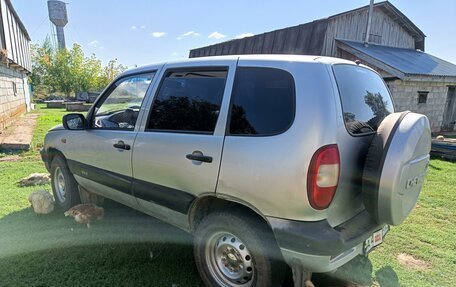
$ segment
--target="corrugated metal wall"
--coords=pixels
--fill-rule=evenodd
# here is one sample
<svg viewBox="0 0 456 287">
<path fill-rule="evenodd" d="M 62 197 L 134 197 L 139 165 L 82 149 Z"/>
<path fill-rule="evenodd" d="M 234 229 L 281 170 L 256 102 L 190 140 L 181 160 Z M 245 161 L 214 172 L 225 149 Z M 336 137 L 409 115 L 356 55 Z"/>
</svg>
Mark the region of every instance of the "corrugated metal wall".
<svg viewBox="0 0 456 287">
<path fill-rule="evenodd" d="M 1 19 L 0 24 L 0 31 L 1 35 L 0 39 L 1 49 L 7 49 L 8 59 L 28 71 L 31 71 L 31 60 L 29 43 L 30 39 L 23 25 L 18 18 L 17 14 L 13 9 L 10 0 L 0 0 Z"/>
<path fill-rule="evenodd" d="M 328 24 L 328 19 L 323 19 L 296 26 L 249 37 L 230 41 L 196 49 L 190 51 L 189 58 L 209 56 L 225 55 L 244 54 L 297 54 L 320 55 L 322 50 L 324 38 Z"/>
<path fill-rule="evenodd" d="M 241 54 L 300 54 L 330 56 L 336 57 L 340 55 L 335 40 L 340 39 L 364 42 L 368 15 L 368 6 L 359 8 L 335 15 L 328 18 L 296 26 L 278 30 L 246 38 L 234 40 L 191 50 L 189 54 L 189 58 L 209 56 Z M 413 49 L 417 47 L 424 47 L 424 34 L 407 18 L 388 1 L 375 4 L 370 37 L 370 42 L 388 46 Z"/>
</svg>

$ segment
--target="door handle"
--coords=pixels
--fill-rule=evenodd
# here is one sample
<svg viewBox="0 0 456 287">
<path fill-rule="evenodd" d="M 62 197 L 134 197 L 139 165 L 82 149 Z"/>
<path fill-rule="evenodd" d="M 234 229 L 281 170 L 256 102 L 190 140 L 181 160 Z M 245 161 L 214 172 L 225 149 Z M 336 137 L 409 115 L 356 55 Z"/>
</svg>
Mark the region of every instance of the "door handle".
<svg viewBox="0 0 456 287">
<path fill-rule="evenodd" d="M 130 150 L 131 146 L 130 148 L 130 145 L 126 144 L 122 141 L 118 141 L 117 143 L 113 144 L 113 147 L 118 148 L 116 149 Z"/>
<path fill-rule="evenodd" d="M 209 163 L 211 163 L 213 159 L 211 156 L 206 156 L 201 153 L 202 152 L 196 151 L 191 154 L 187 154 L 186 157 L 187 159 L 197 161 Z"/>
</svg>

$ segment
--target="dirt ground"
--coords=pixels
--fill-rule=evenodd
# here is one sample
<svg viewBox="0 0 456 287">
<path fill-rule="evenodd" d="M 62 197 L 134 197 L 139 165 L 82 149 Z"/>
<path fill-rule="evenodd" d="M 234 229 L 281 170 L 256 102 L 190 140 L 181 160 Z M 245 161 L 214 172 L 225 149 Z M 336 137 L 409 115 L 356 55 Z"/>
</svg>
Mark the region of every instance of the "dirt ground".
<svg viewBox="0 0 456 287">
<path fill-rule="evenodd" d="M 34 128 L 36 124 L 37 119 L 39 115 L 34 113 L 29 113 L 18 119 L 11 125 L 5 129 L 0 132 L 0 151 L 23 150 L 29 150 L 30 146 L 32 140 Z"/>
</svg>

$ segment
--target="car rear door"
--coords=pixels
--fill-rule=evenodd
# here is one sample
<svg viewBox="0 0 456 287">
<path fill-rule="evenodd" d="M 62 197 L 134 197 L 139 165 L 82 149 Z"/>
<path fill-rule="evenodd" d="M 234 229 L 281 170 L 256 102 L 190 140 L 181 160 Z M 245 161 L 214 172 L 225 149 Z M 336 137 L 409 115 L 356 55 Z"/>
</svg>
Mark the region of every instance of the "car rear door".
<svg viewBox="0 0 456 287">
<path fill-rule="evenodd" d="M 156 96 L 147 103 L 147 116 L 144 120 L 144 125 L 135 140 L 133 158 L 133 192 L 144 212 L 167 221 L 178 226 L 185 228 L 187 223 L 187 214 L 193 200 L 201 195 L 215 193 L 222 151 L 229 100 L 236 64 L 235 60 L 211 60 L 197 66 L 191 63 L 183 64 L 168 64 L 163 70 L 160 83 L 153 93 Z"/>
<path fill-rule="evenodd" d="M 336 88 L 340 96 L 335 98 L 339 112 L 337 113 L 344 116 L 338 118 L 337 141 L 340 157 L 340 171 L 338 187 L 328 212 L 328 222 L 333 226 L 338 225 L 359 213 L 364 209 L 362 189 L 363 174 L 368 150 L 380 124 L 386 116 L 394 112 L 393 101 L 387 87 L 381 77 L 374 71 L 361 65 L 349 64 L 336 64 L 332 66 Z"/>
<path fill-rule="evenodd" d="M 99 99 L 88 116 L 88 129 L 69 133 L 65 141 L 65 154 L 70 169 L 81 186 L 88 190 L 102 195 L 127 205 L 135 207 L 137 203 L 131 193 L 132 171 L 131 159 L 133 143 L 137 133 L 140 110 L 147 91 L 154 79 L 155 71 L 150 71 L 145 73 L 133 74 L 120 78 L 110 85 Z"/>
</svg>

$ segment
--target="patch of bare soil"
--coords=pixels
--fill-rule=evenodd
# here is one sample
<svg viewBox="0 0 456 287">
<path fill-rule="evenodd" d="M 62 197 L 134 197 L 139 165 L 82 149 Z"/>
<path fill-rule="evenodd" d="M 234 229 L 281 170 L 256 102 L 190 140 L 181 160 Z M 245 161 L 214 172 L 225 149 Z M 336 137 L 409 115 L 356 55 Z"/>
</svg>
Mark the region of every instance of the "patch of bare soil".
<svg viewBox="0 0 456 287">
<path fill-rule="evenodd" d="M 428 270 L 431 268 L 431 264 L 423 260 L 415 258 L 412 256 L 408 254 L 402 253 L 400 253 L 397 257 L 398 262 L 402 265 L 410 269 L 418 270 L 422 270 L 423 271 Z"/>
<path fill-rule="evenodd" d="M 0 157 L 0 162 L 15 162 L 20 161 L 21 157 L 17 155 L 12 155 L 10 156 Z"/>
</svg>

